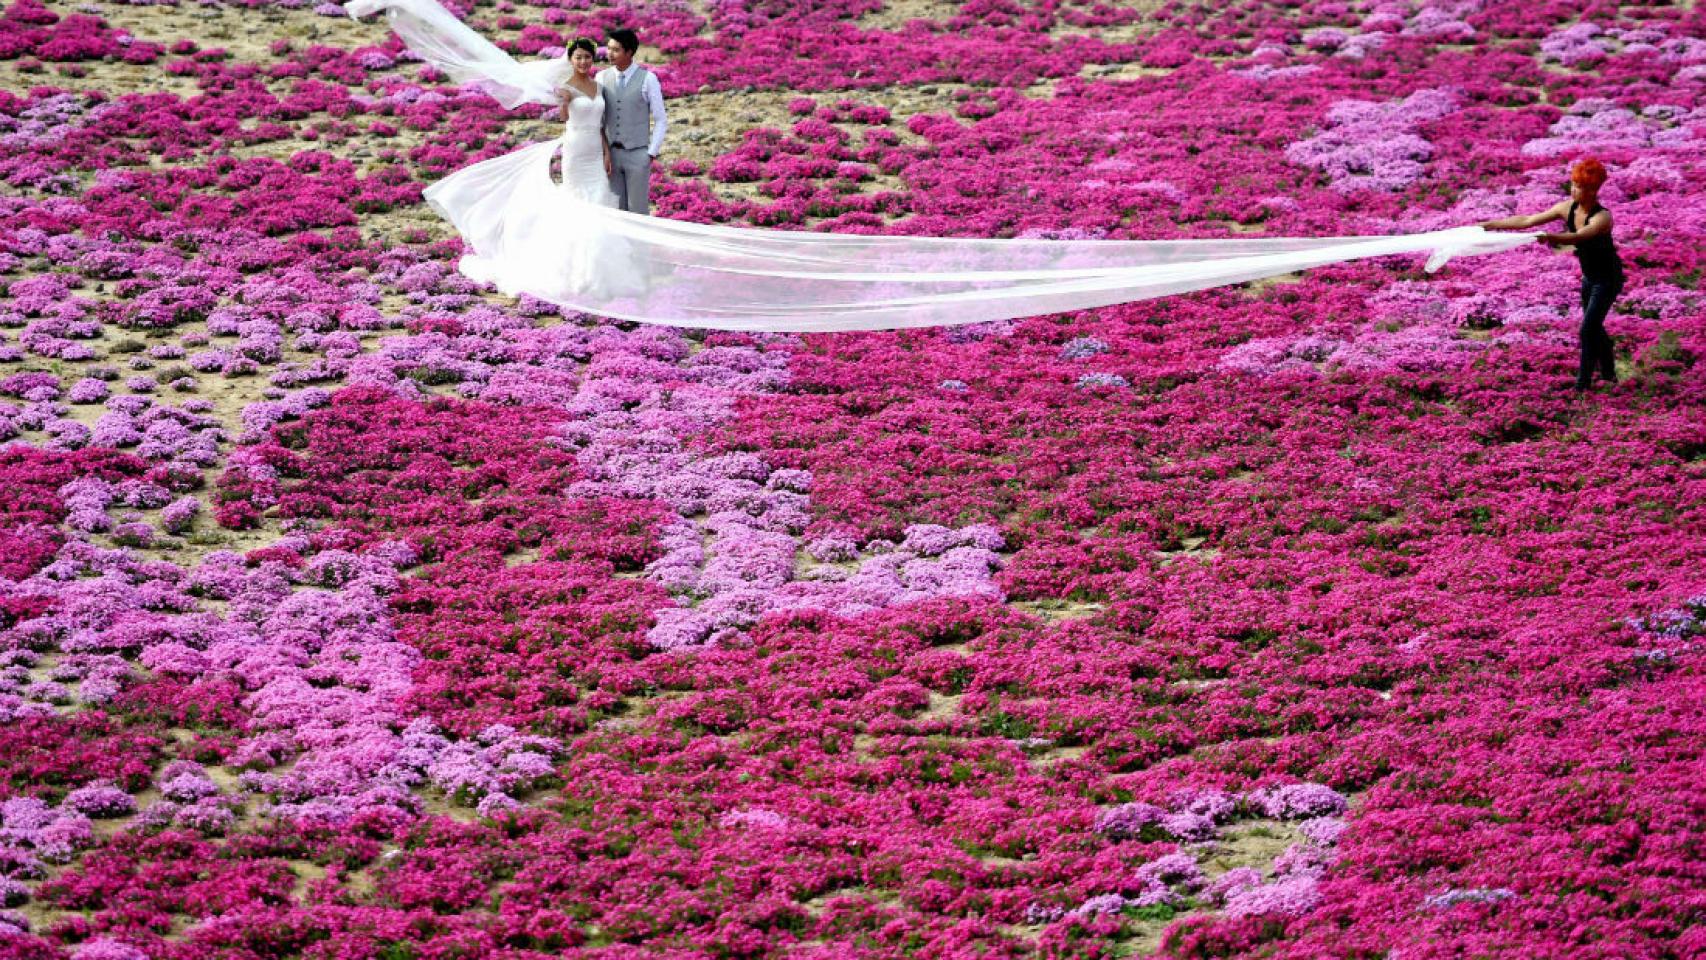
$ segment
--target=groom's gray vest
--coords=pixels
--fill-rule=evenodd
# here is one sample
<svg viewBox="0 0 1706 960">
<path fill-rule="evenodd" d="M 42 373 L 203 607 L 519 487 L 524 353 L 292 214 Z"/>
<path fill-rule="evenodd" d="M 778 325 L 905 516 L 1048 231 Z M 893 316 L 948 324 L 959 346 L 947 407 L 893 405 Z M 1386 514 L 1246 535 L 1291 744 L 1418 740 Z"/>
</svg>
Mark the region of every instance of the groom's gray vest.
<svg viewBox="0 0 1706 960">
<path fill-rule="evenodd" d="M 619 145 L 626 148 L 645 148 L 649 146 L 651 131 L 649 106 L 644 95 L 644 87 L 648 69 L 638 65 L 624 87 L 621 83 L 621 73 L 617 74 L 605 89 L 606 109 L 603 128 L 612 147 Z"/>
</svg>

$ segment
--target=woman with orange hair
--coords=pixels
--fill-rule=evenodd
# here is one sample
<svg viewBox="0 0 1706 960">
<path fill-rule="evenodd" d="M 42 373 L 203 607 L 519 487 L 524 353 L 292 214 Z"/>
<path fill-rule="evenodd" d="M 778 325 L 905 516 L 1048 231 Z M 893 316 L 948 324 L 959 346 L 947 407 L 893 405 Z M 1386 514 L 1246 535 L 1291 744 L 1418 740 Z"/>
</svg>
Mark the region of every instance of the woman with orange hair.
<svg viewBox="0 0 1706 960">
<path fill-rule="evenodd" d="M 1565 232 L 1543 234 L 1537 239 L 1550 246 L 1573 246 L 1583 273 L 1581 292 L 1583 319 L 1580 331 L 1581 357 L 1574 389 L 1584 391 L 1590 387 L 1596 367 L 1603 380 L 1616 382 L 1612 342 L 1603 325 L 1613 302 L 1624 286 L 1623 266 L 1612 237 L 1612 213 L 1598 203 L 1598 191 L 1609 175 L 1598 159 L 1583 158 L 1571 170 L 1570 198 L 1538 214 L 1513 216 L 1481 223 L 1484 229 L 1523 229 L 1562 219 L 1565 224 Z"/>
</svg>

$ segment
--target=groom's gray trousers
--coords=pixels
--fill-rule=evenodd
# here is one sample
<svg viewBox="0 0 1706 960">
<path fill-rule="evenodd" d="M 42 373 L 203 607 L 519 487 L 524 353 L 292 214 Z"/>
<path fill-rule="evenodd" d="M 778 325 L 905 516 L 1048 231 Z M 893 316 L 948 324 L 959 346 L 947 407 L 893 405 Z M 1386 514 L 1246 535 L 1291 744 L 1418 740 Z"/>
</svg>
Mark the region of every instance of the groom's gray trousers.
<svg viewBox="0 0 1706 960">
<path fill-rule="evenodd" d="M 611 190 L 617 197 L 620 209 L 643 214 L 649 214 L 649 181 L 652 162 L 647 146 L 621 148 L 611 145 L 612 166 L 609 181 Z"/>
</svg>

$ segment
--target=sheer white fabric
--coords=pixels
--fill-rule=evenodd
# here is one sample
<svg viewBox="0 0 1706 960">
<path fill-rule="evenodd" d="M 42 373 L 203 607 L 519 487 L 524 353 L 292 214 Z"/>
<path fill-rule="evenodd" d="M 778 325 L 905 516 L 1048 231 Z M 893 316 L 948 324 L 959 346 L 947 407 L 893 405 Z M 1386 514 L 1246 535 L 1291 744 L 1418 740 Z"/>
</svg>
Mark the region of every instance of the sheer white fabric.
<svg viewBox="0 0 1706 960">
<path fill-rule="evenodd" d="M 354 20 L 383 10 L 391 27 L 410 50 L 457 82 L 476 85 L 509 109 L 524 103 L 557 104 L 557 91 L 571 72 L 567 60 L 560 58 L 522 64 L 465 25 L 435 0 L 349 0 L 343 8 Z"/>
<path fill-rule="evenodd" d="M 603 175 L 602 154 L 593 157 L 572 113 L 564 140 L 535 144 L 457 172 L 427 189 L 427 200 L 458 229 L 466 245 L 463 272 L 512 294 L 527 293 L 575 310 L 624 320 L 711 329 L 788 332 L 847 331 L 952 325 L 1072 311 L 1244 282 L 1338 262 L 1381 256 L 1426 253 L 1431 273 L 1453 256 L 1498 252 L 1532 242 L 1533 234 L 1490 234 L 1477 226 L 1400 236 L 1135 241 L 930 238 L 825 234 L 690 223 L 622 212 L 590 185 Z M 520 65 L 430 0 L 353 0 L 347 8 L 356 17 L 382 8 L 409 47 L 452 77 L 477 83 L 509 107 L 521 102 L 553 103 L 566 71 L 559 60 Z M 561 144 L 564 151 L 562 186 L 550 179 L 550 160 Z"/>
<path fill-rule="evenodd" d="M 632 268 L 637 255 L 618 233 L 599 237 L 582 229 L 593 211 L 614 210 L 618 204 L 605 172 L 602 127 L 604 101 L 601 89 L 593 98 L 577 92 L 569 103 L 569 116 L 560 140 L 541 142 L 459 170 L 424 190 L 424 200 L 460 230 L 467 250 L 458 267 L 472 279 L 492 284 L 511 294 L 529 293 L 558 303 L 601 302 L 614 297 L 639 295 L 641 274 Z M 551 181 L 551 159 L 561 153 L 561 184 Z"/>
</svg>

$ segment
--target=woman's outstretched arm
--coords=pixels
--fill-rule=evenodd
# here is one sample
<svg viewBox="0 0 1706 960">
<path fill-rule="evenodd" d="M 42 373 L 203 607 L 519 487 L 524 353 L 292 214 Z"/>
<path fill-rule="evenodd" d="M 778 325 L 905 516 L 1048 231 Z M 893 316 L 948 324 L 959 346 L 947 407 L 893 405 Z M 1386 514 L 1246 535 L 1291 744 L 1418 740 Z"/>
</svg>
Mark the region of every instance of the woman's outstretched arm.
<svg viewBox="0 0 1706 960">
<path fill-rule="evenodd" d="M 1564 218 L 1567 202 L 1561 202 L 1540 213 L 1528 215 L 1518 215 L 1485 221 L 1478 225 L 1489 230 L 1512 229 L 1526 229 Z"/>
</svg>

